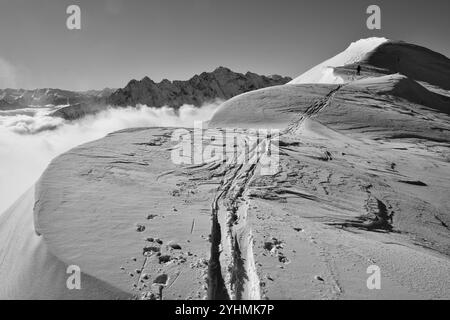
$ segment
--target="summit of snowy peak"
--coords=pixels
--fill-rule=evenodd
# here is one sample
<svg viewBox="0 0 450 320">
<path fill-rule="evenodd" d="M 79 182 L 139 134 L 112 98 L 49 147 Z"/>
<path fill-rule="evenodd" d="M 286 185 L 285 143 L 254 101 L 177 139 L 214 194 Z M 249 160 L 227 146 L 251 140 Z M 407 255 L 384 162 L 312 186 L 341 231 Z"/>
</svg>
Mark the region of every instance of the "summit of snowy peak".
<svg viewBox="0 0 450 320">
<path fill-rule="evenodd" d="M 298 77 L 292 80 L 289 84 L 316 83 L 326 83 L 337 84 L 345 82 L 341 77 L 333 75 L 333 68 L 342 66 L 360 61 L 368 54 L 384 43 L 390 40 L 385 38 L 371 37 L 372 38 L 363 39 L 353 42 L 344 51 L 307 71 Z"/>
</svg>

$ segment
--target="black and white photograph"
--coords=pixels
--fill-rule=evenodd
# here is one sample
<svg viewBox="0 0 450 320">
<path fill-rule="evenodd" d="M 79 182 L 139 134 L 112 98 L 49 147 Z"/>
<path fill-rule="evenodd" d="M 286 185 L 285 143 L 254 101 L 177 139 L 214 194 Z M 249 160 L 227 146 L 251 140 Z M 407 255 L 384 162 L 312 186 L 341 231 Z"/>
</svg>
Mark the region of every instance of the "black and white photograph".
<svg viewBox="0 0 450 320">
<path fill-rule="evenodd" d="M 276 301 L 347 300 L 450 300 L 450 2 L 446 0 L 343 0 L 0 0 L 0 300 L 145 300 L 159 308 L 171 302 L 165 318 L 181 319 L 241 315 L 270 317 L 281 310 Z"/>
</svg>

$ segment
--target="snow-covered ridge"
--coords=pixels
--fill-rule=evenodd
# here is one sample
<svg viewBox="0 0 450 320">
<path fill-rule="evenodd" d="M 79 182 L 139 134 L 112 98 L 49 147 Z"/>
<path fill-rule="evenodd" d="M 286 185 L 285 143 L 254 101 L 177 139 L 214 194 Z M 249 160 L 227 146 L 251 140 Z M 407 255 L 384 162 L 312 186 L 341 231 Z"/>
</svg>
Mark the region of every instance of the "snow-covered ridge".
<svg viewBox="0 0 450 320">
<path fill-rule="evenodd" d="M 287 84 L 321 83 L 330 84 L 339 84 L 345 82 L 341 77 L 334 75 L 333 68 L 342 66 L 360 61 L 369 53 L 382 44 L 389 40 L 385 38 L 371 37 L 373 38 L 362 39 L 352 43 L 346 50 L 318 65 L 312 68 Z"/>
</svg>

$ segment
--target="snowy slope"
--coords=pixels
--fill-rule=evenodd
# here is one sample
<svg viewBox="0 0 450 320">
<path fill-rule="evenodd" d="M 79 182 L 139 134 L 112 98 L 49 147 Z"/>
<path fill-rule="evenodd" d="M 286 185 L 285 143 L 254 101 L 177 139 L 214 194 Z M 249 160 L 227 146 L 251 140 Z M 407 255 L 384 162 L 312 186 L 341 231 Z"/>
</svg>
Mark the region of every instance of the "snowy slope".
<svg viewBox="0 0 450 320">
<path fill-rule="evenodd" d="M 372 38 L 362 39 L 352 43 L 346 50 L 326 61 L 314 67 L 288 83 L 289 84 L 321 83 L 336 84 L 344 83 L 344 81 L 341 77 L 334 75 L 333 68 L 357 62 L 361 60 L 369 53 L 382 44 L 389 40 L 385 38 L 378 38 L 374 37 Z"/>
</svg>

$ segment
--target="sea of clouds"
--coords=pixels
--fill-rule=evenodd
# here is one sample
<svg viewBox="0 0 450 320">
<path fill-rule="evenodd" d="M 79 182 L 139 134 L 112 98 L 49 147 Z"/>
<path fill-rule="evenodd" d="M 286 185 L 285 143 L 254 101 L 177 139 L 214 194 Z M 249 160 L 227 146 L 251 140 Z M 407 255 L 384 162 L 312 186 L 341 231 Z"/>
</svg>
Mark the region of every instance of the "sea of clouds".
<svg viewBox="0 0 450 320">
<path fill-rule="evenodd" d="M 193 127 L 195 121 L 208 121 L 221 103 L 218 101 L 199 108 L 185 104 L 177 111 L 167 107 L 159 108 L 151 108 L 143 106 L 115 109 L 111 108 L 93 116 L 89 116 L 77 121 L 69 122 L 48 115 L 58 108 L 38 107 L 9 111 L 0 111 L 0 214 L 13 204 L 23 193 L 35 183 L 53 158 L 70 149 L 81 144 L 104 137 L 108 133 L 126 128 L 139 127 Z"/>
</svg>

